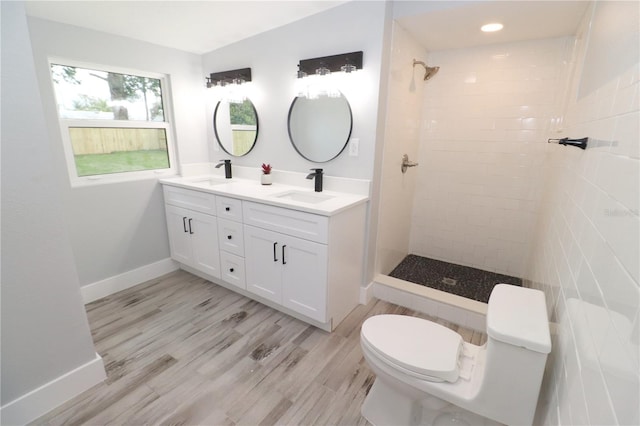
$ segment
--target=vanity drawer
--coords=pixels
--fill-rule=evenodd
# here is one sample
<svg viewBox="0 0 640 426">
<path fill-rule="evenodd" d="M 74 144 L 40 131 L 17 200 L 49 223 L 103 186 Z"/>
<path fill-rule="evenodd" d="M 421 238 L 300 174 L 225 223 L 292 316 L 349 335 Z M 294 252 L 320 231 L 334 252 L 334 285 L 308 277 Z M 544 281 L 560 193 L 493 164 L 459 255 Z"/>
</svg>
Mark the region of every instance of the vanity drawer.
<svg viewBox="0 0 640 426">
<path fill-rule="evenodd" d="M 225 281 L 239 288 L 246 289 L 245 276 L 245 267 L 244 258 L 224 251 L 220 251 L 221 269 L 221 278 Z"/>
<path fill-rule="evenodd" d="M 163 188 L 165 203 L 212 215 L 216 215 L 216 198 L 214 194 L 199 191 L 195 191 L 171 186 L 167 185 L 163 185 Z"/>
<path fill-rule="evenodd" d="M 274 206 L 245 201 L 243 204 L 243 211 L 244 223 L 269 230 L 325 244 L 328 242 L 328 217 Z"/>
<path fill-rule="evenodd" d="M 223 218 L 238 222 L 242 222 L 242 201 L 237 199 L 220 196 L 217 196 L 217 217 Z"/>
<path fill-rule="evenodd" d="M 244 256 L 244 246 L 243 227 L 242 223 L 232 221 L 220 218 L 218 218 L 218 231 L 219 245 L 220 249 L 239 256 Z"/>
</svg>

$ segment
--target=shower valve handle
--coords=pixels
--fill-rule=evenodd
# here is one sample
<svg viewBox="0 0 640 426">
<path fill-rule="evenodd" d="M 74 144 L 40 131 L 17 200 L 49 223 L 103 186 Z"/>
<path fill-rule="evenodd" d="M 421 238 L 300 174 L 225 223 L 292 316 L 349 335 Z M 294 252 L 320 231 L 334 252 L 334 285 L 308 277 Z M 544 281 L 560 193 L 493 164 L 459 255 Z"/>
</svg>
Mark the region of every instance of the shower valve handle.
<svg viewBox="0 0 640 426">
<path fill-rule="evenodd" d="M 403 174 L 406 173 L 408 167 L 414 167 L 419 165 L 419 163 L 410 161 L 407 154 L 404 154 L 402 160 L 401 170 Z"/>
</svg>

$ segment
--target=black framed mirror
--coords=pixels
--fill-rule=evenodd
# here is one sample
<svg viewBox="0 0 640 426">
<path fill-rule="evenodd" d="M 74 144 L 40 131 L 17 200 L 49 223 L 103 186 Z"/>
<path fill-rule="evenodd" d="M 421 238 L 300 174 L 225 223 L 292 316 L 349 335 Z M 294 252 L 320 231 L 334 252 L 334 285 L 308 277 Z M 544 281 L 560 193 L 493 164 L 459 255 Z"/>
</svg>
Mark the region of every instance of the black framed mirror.
<svg viewBox="0 0 640 426">
<path fill-rule="evenodd" d="M 249 153 L 253 148 L 257 140 L 259 127 L 257 111 L 252 103 L 248 98 L 242 102 L 237 102 L 226 100 L 220 100 L 216 106 L 213 117 L 213 125 L 215 136 L 220 147 L 228 154 L 234 156 L 243 156 Z"/>
<path fill-rule="evenodd" d="M 288 121 L 288 129 L 291 142 L 298 153 L 307 160 L 318 163 L 327 162 L 337 157 L 345 149 L 351 134 L 353 121 L 351 109 L 348 100 L 341 92 L 338 97 L 322 95 L 311 99 L 299 96 L 294 99 L 289 110 Z"/>
</svg>

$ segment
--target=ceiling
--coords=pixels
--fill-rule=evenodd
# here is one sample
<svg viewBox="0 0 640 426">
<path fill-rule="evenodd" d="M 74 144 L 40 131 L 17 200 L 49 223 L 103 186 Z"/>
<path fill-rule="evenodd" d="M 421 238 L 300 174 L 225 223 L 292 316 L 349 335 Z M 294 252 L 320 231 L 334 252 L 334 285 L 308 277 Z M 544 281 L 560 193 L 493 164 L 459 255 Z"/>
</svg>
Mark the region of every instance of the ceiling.
<svg viewBox="0 0 640 426">
<path fill-rule="evenodd" d="M 408 2 L 407 11 L 396 7 L 396 21 L 416 38 L 426 49 L 431 51 L 528 40 L 558 37 L 575 34 L 588 5 L 588 1 L 424 1 L 422 2 Z M 505 29 L 494 33 L 481 33 L 480 26 L 493 22 L 501 22 Z M 406 12 L 406 16 L 397 16 Z"/>
<path fill-rule="evenodd" d="M 181 0 L 164 1 L 26 1 L 27 15 L 127 37 L 198 54 L 202 54 L 255 35 L 287 24 L 345 3 L 345 0 L 295 0 L 275 1 L 219 0 L 197 1 Z M 588 5 L 587 1 L 484 1 L 445 1 L 423 0 L 419 1 L 398 1 L 394 6 L 394 15 L 397 22 L 411 33 L 428 51 L 573 35 Z M 496 33 L 481 33 L 478 28 L 483 24 L 496 21 L 502 22 L 505 29 Z"/>
<path fill-rule="evenodd" d="M 334 7 L 345 2 L 324 0 L 314 1 L 214 1 L 152 1 L 26 1 L 27 14 L 31 16 L 118 35 L 198 54 L 202 54 L 252 36 L 287 24 Z"/>
</svg>

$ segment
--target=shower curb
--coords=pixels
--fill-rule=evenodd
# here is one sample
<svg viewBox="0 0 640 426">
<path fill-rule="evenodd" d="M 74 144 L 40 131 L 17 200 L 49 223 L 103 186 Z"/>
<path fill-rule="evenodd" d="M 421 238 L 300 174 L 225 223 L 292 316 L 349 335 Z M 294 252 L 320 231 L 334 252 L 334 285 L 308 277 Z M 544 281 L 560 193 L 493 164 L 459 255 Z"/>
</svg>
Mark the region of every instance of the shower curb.
<svg viewBox="0 0 640 426">
<path fill-rule="evenodd" d="M 486 332 L 486 320 L 487 304 L 416 284 L 411 283 L 385 275 L 379 274 L 374 277 L 373 294 L 376 298 L 400 305 L 425 314 L 452 322 L 456 324 L 482 332 Z"/>
</svg>

